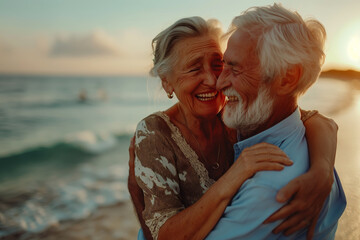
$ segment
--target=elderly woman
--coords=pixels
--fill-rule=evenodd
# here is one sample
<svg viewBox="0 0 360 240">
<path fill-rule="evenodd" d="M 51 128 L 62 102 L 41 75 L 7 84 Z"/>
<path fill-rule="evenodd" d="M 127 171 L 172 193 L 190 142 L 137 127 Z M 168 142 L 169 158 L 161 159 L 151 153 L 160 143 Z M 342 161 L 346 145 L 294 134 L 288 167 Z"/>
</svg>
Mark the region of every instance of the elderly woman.
<svg viewBox="0 0 360 240">
<path fill-rule="evenodd" d="M 150 74 L 160 77 L 164 89 L 170 99 L 175 94 L 179 102 L 165 111 L 155 113 L 145 118 L 138 124 L 135 135 L 135 167 L 131 166 L 134 159 L 130 159 L 129 189 L 140 219 L 144 230 L 149 229 L 153 239 L 203 239 L 217 223 L 228 204 L 242 183 L 258 171 L 269 170 L 281 170 L 292 163 L 280 149 L 272 145 L 263 143 L 247 148 L 233 164 L 233 151 L 232 146 L 236 141 L 236 133 L 223 124 L 220 113 L 225 103 L 225 96 L 215 88 L 217 79 L 223 68 L 220 41 L 221 32 L 214 21 L 206 21 L 199 17 L 180 19 L 153 39 L 154 65 Z M 305 219 L 313 220 L 319 212 L 324 201 L 330 190 L 332 182 L 332 173 L 336 144 L 336 124 L 316 113 L 306 124 L 312 166 L 307 175 L 301 176 L 284 189 L 285 201 L 296 192 L 295 198 L 273 218 L 292 216 L 296 209 L 309 208 L 309 210 L 294 214 L 290 223 L 286 222 L 281 226 L 289 231 L 297 231 L 299 221 Z M 303 122 L 315 112 L 303 112 Z M 134 174 L 141 190 L 139 190 L 133 180 Z"/>
</svg>

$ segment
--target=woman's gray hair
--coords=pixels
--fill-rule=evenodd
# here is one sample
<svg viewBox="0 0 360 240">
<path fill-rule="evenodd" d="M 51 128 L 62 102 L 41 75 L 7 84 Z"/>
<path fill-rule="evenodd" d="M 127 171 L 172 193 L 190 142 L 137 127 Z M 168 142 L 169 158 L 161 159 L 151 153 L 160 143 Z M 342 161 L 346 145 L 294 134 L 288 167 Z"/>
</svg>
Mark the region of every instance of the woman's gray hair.
<svg viewBox="0 0 360 240">
<path fill-rule="evenodd" d="M 283 76 L 290 67 L 297 65 L 301 65 L 304 70 L 294 94 L 301 95 L 315 82 L 318 77 L 325 59 L 325 55 L 323 50 L 326 37 L 326 32 L 324 27 L 319 21 L 312 19 L 304 20 L 297 12 L 293 12 L 286 9 L 279 4 L 275 4 L 271 6 L 261 7 L 254 7 L 247 10 L 241 15 L 233 19 L 230 32 L 240 29 L 249 33 L 257 41 L 256 52 L 259 58 L 260 66 L 264 79 L 270 81 L 277 77 Z"/>
<path fill-rule="evenodd" d="M 161 77 L 169 73 L 176 62 L 176 56 L 174 56 L 173 50 L 176 44 L 186 39 L 194 37 L 209 36 L 214 37 L 220 44 L 220 40 L 222 32 L 219 22 L 213 18 L 207 21 L 200 17 L 196 16 L 194 17 L 184 18 L 177 21 L 169 27 L 164 30 L 157 35 L 152 41 L 153 57 L 153 66 L 150 71 L 150 75 L 155 76 L 153 77 L 159 76 Z"/>
</svg>

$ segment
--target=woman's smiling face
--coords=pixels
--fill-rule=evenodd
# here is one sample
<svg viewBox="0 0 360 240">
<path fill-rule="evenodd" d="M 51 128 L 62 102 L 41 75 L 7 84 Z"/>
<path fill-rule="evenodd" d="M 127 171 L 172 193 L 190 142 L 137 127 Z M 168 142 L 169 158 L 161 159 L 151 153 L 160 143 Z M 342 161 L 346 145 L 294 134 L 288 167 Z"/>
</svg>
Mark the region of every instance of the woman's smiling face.
<svg viewBox="0 0 360 240">
<path fill-rule="evenodd" d="M 173 54 L 178 57 L 170 74 L 167 76 L 167 80 L 171 86 L 185 111 L 195 116 L 204 118 L 208 117 L 212 117 L 219 113 L 225 103 L 225 98 L 222 92 L 216 91 L 216 82 L 223 68 L 221 49 L 217 40 L 209 36 L 204 36 L 200 37 L 195 37 L 184 40 L 178 43 L 174 48 Z"/>
</svg>

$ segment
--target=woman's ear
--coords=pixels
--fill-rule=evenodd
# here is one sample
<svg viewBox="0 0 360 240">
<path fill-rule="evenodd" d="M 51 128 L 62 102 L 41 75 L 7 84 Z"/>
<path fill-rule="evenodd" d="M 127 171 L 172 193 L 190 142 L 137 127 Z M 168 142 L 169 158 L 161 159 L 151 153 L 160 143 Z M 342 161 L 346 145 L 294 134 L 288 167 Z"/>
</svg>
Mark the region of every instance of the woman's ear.
<svg viewBox="0 0 360 240">
<path fill-rule="evenodd" d="M 302 77 L 303 71 L 302 65 L 298 64 L 293 66 L 287 70 L 285 76 L 277 80 L 276 87 L 275 87 L 277 95 L 287 95 L 293 93 L 296 89 L 298 85 L 299 79 Z"/>
<path fill-rule="evenodd" d="M 172 86 L 168 79 L 165 77 L 161 77 L 162 87 L 163 85 L 164 90 L 168 93 L 172 94 L 173 92 L 174 91 Z"/>
</svg>

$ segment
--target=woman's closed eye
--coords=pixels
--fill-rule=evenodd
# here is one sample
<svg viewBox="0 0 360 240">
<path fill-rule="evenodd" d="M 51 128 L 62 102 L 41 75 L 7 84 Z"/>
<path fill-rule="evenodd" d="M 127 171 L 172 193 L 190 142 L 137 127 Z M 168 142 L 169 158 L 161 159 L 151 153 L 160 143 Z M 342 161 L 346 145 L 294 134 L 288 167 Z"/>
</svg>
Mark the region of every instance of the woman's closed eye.
<svg viewBox="0 0 360 240">
<path fill-rule="evenodd" d="M 234 76 L 235 74 L 235 76 L 243 73 L 244 73 L 244 69 L 240 69 L 235 67 L 232 67 L 231 70 Z"/>
<path fill-rule="evenodd" d="M 240 71 L 236 70 L 237 69 L 232 69 L 233 74 L 236 75 L 240 74 Z"/>
</svg>

